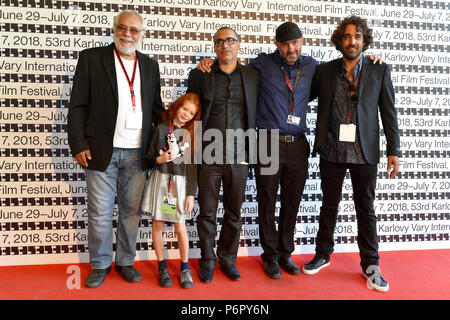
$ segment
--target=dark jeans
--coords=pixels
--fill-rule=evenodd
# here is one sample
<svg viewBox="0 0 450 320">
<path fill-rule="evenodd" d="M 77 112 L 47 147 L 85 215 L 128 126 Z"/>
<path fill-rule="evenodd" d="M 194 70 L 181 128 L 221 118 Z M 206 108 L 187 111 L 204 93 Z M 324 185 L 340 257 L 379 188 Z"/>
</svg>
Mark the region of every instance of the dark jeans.
<svg viewBox="0 0 450 320">
<path fill-rule="evenodd" d="M 262 257 L 263 261 L 278 261 L 280 257 L 289 257 L 294 250 L 294 233 L 296 225 L 296 220 L 303 191 L 307 176 L 308 169 L 309 144 L 305 137 L 300 140 L 293 142 L 286 142 L 280 141 L 279 146 L 279 169 L 274 175 L 267 175 L 261 174 L 261 170 L 264 166 L 259 163 L 255 166 L 255 174 L 257 191 L 259 226 L 260 239 L 263 252 Z M 275 208 L 277 200 L 277 193 L 280 185 L 280 206 L 278 228 L 276 227 Z M 268 148 L 270 151 L 270 143 Z"/>
<path fill-rule="evenodd" d="M 334 230 L 336 225 L 338 210 L 338 206 L 341 199 L 342 191 L 342 186 L 347 169 L 349 169 L 353 188 L 353 195 L 357 220 L 358 234 L 358 244 L 360 252 L 361 261 L 361 265 L 364 270 L 371 265 L 378 265 L 379 258 L 378 251 L 378 245 L 376 223 L 377 220 L 373 204 L 375 197 L 375 192 L 377 173 L 377 165 L 345 164 L 334 163 L 321 158 L 320 163 L 321 184 L 323 195 L 322 206 L 320 212 L 319 225 L 319 229 L 316 241 L 316 253 L 319 257 L 328 258 L 333 251 L 334 245 Z"/>
<path fill-rule="evenodd" d="M 198 177 L 199 195 L 198 199 L 200 208 L 200 213 L 197 219 L 197 227 L 199 235 L 201 252 L 200 267 L 205 267 L 214 268 L 218 257 L 220 265 L 225 267 L 236 264 L 241 229 L 242 225 L 241 214 L 241 206 L 244 199 L 245 188 L 249 169 L 249 165 L 208 165 L 202 164 L 198 166 Z M 216 219 L 220 187 L 223 181 L 223 199 L 224 213 L 221 231 L 217 246 L 217 258 L 214 250 L 217 231 L 217 221 Z"/>
</svg>

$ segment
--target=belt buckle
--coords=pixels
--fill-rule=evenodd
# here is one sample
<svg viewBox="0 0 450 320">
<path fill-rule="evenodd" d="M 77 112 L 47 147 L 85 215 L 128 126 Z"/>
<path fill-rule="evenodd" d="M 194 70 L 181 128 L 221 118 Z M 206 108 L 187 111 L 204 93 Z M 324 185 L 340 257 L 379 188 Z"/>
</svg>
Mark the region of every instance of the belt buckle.
<svg viewBox="0 0 450 320">
<path fill-rule="evenodd" d="M 295 141 L 295 137 L 293 136 L 287 135 L 289 136 L 285 136 L 284 139 L 285 142 L 290 143 Z"/>
</svg>

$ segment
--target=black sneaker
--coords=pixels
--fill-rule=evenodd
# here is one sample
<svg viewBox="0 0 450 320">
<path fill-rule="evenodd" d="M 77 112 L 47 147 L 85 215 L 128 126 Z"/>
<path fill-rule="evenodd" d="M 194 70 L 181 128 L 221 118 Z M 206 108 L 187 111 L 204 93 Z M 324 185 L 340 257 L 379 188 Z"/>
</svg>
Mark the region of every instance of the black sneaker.
<svg viewBox="0 0 450 320">
<path fill-rule="evenodd" d="M 93 269 L 91 273 L 90 273 L 85 281 L 85 286 L 89 288 L 95 288 L 99 286 L 103 283 L 106 276 L 111 270 L 111 267 L 109 267 L 105 269 Z"/>
<path fill-rule="evenodd" d="M 363 269 L 363 274 L 367 280 L 367 287 L 370 289 L 374 289 L 381 292 L 387 292 L 389 289 L 389 284 L 382 276 L 378 266 L 374 265 L 368 267 L 365 271 Z"/>
<path fill-rule="evenodd" d="M 304 265 L 302 269 L 304 273 L 309 275 L 318 273 L 321 269 L 330 265 L 330 258 L 326 259 L 315 256 L 310 262 Z"/>
<path fill-rule="evenodd" d="M 160 268 L 159 271 L 159 280 L 158 282 L 161 287 L 168 287 L 172 286 L 172 281 L 171 279 L 167 268 Z"/>
</svg>

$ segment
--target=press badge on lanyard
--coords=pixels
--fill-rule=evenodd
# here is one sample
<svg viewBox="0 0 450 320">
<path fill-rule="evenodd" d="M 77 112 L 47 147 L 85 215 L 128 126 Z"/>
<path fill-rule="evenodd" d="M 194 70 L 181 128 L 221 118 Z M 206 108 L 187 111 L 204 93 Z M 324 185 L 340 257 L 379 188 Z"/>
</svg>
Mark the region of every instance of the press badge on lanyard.
<svg viewBox="0 0 450 320">
<path fill-rule="evenodd" d="M 132 109 L 128 111 L 126 115 L 125 128 L 128 129 L 142 129 L 142 111 L 136 109 L 136 102 L 134 90 L 134 86 L 133 88 L 136 73 L 137 63 L 137 55 L 135 55 L 132 76 L 130 81 L 130 79 L 123 64 L 122 59 L 114 46 L 114 51 L 119 61 L 126 78 L 129 86 L 132 105 Z"/>
<path fill-rule="evenodd" d="M 339 136 L 339 141 L 346 142 L 355 142 L 356 140 L 356 125 L 354 124 L 350 124 L 346 123 L 348 124 L 342 124 L 340 125 Z M 352 89 L 349 94 L 350 96 L 350 104 L 352 104 L 352 96 L 354 96 L 357 85 L 357 84 L 359 77 L 360 70 L 359 70 L 354 83 L 350 85 Z M 347 113 L 346 119 L 348 123 L 350 120 L 350 108 L 347 112 Z"/>
<path fill-rule="evenodd" d="M 141 111 L 137 111 L 136 108 L 132 108 L 134 109 L 128 111 L 127 113 L 125 127 L 127 129 L 141 129 L 142 127 L 142 113 Z"/>
<path fill-rule="evenodd" d="M 299 126 L 300 124 L 300 117 L 294 116 L 296 115 L 289 114 L 287 119 L 287 123 L 291 125 L 294 125 Z"/>
<path fill-rule="evenodd" d="M 343 142 L 355 142 L 356 132 L 356 125 L 352 124 L 341 124 L 340 127 L 339 136 L 339 140 Z"/>
<path fill-rule="evenodd" d="M 295 79 L 294 86 L 295 87 L 293 87 L 287 74 L 282 66 L 280 66 L 281 69 L 283 73 L 285 80 L 286 83 L 291 93 L 292 100 L 291 111 L 288 115 L 286 122 L 291 125 L 300 126 L 300 122 L 301 118 L 295 115 L 295 103 L 294 98 L 295 92 L 300 76 L 300 74 L 301 70 L 299 66 L 299 69 Z"/>
<path fill-rule="evenodd" d="M 169 173 L 168 192 L 166 195 L 162 197 L 161 206 L 161 213 L 166 214 L 176 214 L 177 212 L 177 198 L 173 196 L 171 192 L 172 188 L 172 175 L 173 174 Z M 171 167 L 171 163 L 169 163 L 169 171 L 170 173 Z"/>
<path fill-rule="evenodd" d="M 172 192 L 171 194 L 173 184 L 172 179 L 172 162 L 168 163 L 169 168 L 168 191 L 167 195 L 162 197 L 161 206 L 161 213 L 166 214 L 176 214 L 177 210 L 177 198 L 173 197 Z M 173 132 L 173 119 L 170 123 L 170 129 L 169 131 L 171 135 Z"/>
<path fill-rule="evenodd" d="M 161 207 L 161 213 L 166 214 L 176 214 L 177 210 L 176 209 L 177 203 L 177 199 L 171 196 L 172 195 L 162 196 Z"/>
</svg>

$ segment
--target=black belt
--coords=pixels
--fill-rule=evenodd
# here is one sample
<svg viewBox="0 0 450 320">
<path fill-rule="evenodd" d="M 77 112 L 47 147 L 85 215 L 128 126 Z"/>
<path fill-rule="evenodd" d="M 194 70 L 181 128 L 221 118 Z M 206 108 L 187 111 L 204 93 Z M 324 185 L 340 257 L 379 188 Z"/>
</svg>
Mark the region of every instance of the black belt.
<svg viewBox="0 0 450 320">
<path fill-rule="evenodd" d="M 283 135 L 279 135 L 279 138 L 281 141 L 289 143 L 299 141 L 305 139 L 306 139 L 305 135 L 293 136 L 288 135 L 284 136 Z"/>
</svg>

